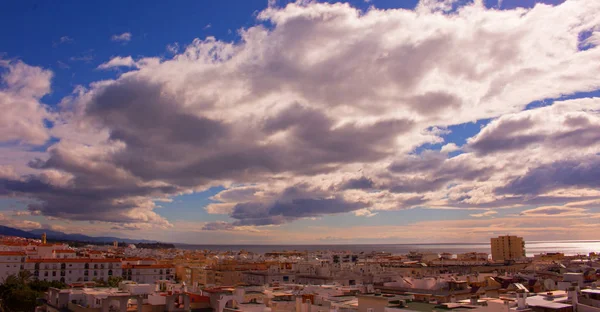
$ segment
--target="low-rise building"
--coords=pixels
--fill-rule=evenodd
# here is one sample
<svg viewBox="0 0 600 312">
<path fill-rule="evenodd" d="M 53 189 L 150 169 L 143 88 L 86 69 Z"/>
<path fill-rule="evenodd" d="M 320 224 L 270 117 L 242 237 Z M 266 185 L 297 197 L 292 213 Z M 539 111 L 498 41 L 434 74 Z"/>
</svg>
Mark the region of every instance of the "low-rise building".
<svg viewBox="0 0 600 312">
<path fill-rule="evenodd" d="M 122 264 L 122 276 L 124 280 L 134 281 L 138 283 L 153 283 L 158 280 L 174 280 L 175 269 L 173 265 L 163 264 Z"/>
</svg>

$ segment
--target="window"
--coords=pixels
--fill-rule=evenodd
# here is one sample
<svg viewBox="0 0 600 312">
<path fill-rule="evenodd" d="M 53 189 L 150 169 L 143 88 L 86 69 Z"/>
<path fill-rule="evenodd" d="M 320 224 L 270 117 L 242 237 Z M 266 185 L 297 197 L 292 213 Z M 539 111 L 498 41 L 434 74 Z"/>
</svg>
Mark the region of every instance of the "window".
<svg viewBox="0 0 600 312">
<path fill-rule="evenodd" d="M 49 276 L 48 275 L 48 271 L 45 271 L 44 274 L 45 277 Z"/>
<path fill-rule="evenodd" d="M 108 275 L 111 276 L 113 275 L 113 271 L 109 269 L 108 271 Z"/>
</svg>

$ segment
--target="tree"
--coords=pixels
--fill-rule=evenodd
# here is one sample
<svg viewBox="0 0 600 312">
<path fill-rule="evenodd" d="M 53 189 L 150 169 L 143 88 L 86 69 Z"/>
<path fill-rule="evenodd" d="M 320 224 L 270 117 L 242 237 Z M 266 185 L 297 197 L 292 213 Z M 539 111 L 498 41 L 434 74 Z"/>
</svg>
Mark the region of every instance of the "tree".
<svg viewBox="0 0 600 312">
<path fill-rule="evenodd" d="M 110 276 L 108 279 L 107 283 L 109 287 L 118 287 L 120 282 L 124 279 L 123 278 L 119 276 Z"/>
<path fill-rule="evenodd" d="M 51 287 L 60 288 L 65 288 L 66 284 L 56 281 L 31 280 L 31 274 L 27 271 L 22 271 L 15 275 L 11 275 L 6 277 L 3 284 L 0 284 L 0 311 L 6 312 L 13 311 L 34 311 L 37 304 L 37 299 L 43 296 L 46 291 Z"/>
<path fill-rule="evenodd" d="M 25 284 L 30 281 L 30 280 L 32 276 L 31 272 L 27 270 L 21 270 L 17 275 L 17 277 L 22 284 Z"/>
</svg>

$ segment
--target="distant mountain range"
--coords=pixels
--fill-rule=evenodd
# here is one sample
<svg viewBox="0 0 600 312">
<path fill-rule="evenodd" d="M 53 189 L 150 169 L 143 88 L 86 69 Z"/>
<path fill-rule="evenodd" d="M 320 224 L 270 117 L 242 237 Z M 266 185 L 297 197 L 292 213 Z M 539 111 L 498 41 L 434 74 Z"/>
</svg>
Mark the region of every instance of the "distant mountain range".
<svg viewBox="0 0 600 312">
<path fill-rule="evenodd" d="M 115 241 L 129 243 L 153 243 L 157 241 L 129 239 L 114 237 L 96 237 L 79 234 L 69 234 L 57 231 L 46 229 L 38 229 L 27 231 L 4 226 L 0 226 L 0 235 L 11 236 L 15 236 L 27 238 L 40 238 L 43 233 L 46 233 L 48 240 L 72 241 L 102 243 L 111 243 Z"/>
</svg>

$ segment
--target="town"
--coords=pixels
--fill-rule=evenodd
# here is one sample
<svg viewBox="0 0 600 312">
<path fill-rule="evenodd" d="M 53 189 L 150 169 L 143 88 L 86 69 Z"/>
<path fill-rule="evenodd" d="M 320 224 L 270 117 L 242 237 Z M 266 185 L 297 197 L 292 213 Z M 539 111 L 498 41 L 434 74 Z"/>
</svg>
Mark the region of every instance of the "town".
<svg viewBox="0 0 600 312">
<path fill-rule="evenodd" d="M 3 236 L 0 247 L 0 282 L 8 283 L 18 277 L 34 281 L 45 281 L 50 285 L 42 297 L 37 299 L 35 310 L 39 312 L 179 311 L 223 311 L 368 312 L 430 311 L 517 311 L 600 312 L 600 290 L 596 283 L 600 275 L 600 261 L 596 252 L 585 255 L 566 255 L 562 253 L 547 253 L 526 257 L 524 239 L 516 236 L 501 236 L 490 240 L 490 253 L 472 252 L 459 254 L 422 252 L 416 251 L 401 255 L 382 252 L 359 253 L 330 251 L 276 251 L 260 254 L 242 250 L 225 252 L 204 250 L 160 249 L 137 248 L 133 244 L 124 247 L 119 245 L 72 247 L 64 243 L 48 243 L 44 234 L 39 240 Z M 5 306 L 12 298 L 3 298 Z"/>
</svg>

